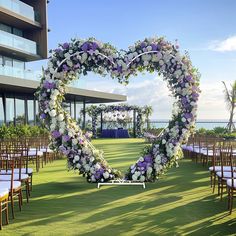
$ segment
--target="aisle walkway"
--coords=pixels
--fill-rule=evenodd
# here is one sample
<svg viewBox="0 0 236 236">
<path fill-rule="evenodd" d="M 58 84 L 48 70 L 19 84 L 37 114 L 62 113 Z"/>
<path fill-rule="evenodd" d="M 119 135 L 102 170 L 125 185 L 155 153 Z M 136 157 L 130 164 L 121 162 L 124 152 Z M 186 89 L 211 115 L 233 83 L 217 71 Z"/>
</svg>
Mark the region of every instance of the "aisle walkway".
<svg viewBox="0 0 236 236">
<path fill-rule="evenodd" d="M 73 172 L 66 172 L 66 163 L 63 159 L 48 166 L 34 176 L 34 187 L 30 203 L 24 205 L 23 212 L 17 212 L 16 217 L 0 234 L 12 236 L 27 235 L 94 235 L 98 236 L 115 235 L 217 235 L 229 235 L 236 232 L 236 207 L 232 216 L 227 216 L 226 205 L 226 199 L 222 202 L 210 192 L 208 174 L 203 167 L 188 160 L 180 161 L 180 168 L 173 168 L 160 181 L 147 185 L 146 191 L 139 187 L 103 187 L 98 190 L 94 184 L 87 184 L 84 179 Z M 125 170 L 132 161 L 136 159 L 144 144 L 142 140 L 134 139 L 104 140 L 95 140 L 94 144 L 99 147 L 103 147 L 107 158 L 113 166 Z"/>
</svg>

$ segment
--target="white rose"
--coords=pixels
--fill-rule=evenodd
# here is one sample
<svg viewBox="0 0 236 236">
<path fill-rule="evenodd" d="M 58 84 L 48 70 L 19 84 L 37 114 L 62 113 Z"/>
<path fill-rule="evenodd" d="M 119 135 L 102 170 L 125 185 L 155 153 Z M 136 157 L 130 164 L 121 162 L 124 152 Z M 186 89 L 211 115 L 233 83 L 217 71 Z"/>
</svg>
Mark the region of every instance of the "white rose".
<svg viewBox="0 0 236 236">
<path fill-rule="evenodd" d="M 55 117 L 56 115 L 56 110 L 54 109 L 50 111 L 49 114 L 51 117 Z"/>
<path fill-rule="evenodd" d="M 80 156 L 76 155 L 75 157 L 74 155 L 74 160 L 77 161 L 81 160 L 80 159 Z"/>
<path fill-rule="evenodd" d="M 84 168 L 87 173 L 90 169 L 90 167 L 87 163 L 84 167 Z"/>
<path fill-rule="evenodd" d="M 78 162 L 76 166 L 79 170 L 81 166 Z"/>
<path fill-rule="evenodd" d="M 109 177 L 109 173 L 107 171 L 103 173 L 103 177 L 106 179 L 110 178 Z"/>
<path fill-rule="evenodd" d="M 72 141 L 73 145 L 77 145 L 78 144 L 78 140 L 76 139 L 72 139 Z"/>
<path fill-rule="evenodd" d="M 151 174 L 153 170 L 152 167 L 148 167 L 147 170 L 147 174 L 150 175 Z"/>
<path fill-rule="evenodd" d="M 162 144 L 165 144 L 166 142 L 166 140 L 164 138 L 162 141 Z"/>
<path fill-rule="evenodd" d="M 64 115 L 63 114 L 59 114 L 57 118 L 59 122 L 60 122 L 64 120 Z"/>
<path fill-rule="evenodd" d="M 94 182 L 96 182 L 96 177 L 95 179 L 94 175 L 91 176 L 91 181 Z"/>
<path fill-rule="evenodd" d="M 142 175 L 139 180 L 142 182 L 146 181 L 145 180 L 145 176 Z"/>
<path fill-rule="evenodd" d="M 137 181 L 138 176 L 134 174 L 133 176 L 132 174 L 132 179 L 133 181 Z"/>
<path fill-rule="evenodd" d="M 143 162 L 145 160 L 143 159 L 145 158 L 141 157 L 140 156 L 139 161 Z"/>
</svg>

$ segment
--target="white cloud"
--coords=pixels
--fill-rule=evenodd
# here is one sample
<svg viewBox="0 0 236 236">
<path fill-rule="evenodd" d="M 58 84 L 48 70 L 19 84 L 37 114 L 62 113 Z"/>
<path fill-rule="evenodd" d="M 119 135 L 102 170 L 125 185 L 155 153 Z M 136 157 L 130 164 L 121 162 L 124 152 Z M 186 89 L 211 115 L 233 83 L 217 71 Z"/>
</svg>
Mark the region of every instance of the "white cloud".
<svg viewBox="0 0 236 236">
<path fill-rule="evenodd" d="M 211 42 L 209 46 L 209 49 L 215 51 L 223 52 L 236 51 L 236 35 L 234 36 L 229 37 L 226 39 L 221 41 L 217 40 Z"/>
<path fill-rule="evenodd" d="M 126 101 L 130 104 L 134 104 L 142 106 L 147 105 L 152 105 L 154 112 L 151 118 L 160 120 L 167 119 L 171 117 L 173 98 L 171 98 L 169 90 L 166 83 L 162 79 L 157 76 L 153 76 L 153 79 L 143 79 L 143 80 L 136 78 L 131 79 L 129 84 L 125 86 L 118 84 L 116 80 L 112 80 L 108 78 L 98 78 L 92 81 L 86 81 L 86 79 L 82 82 L 83 86 L 81 87 L 88 89 L 106 92 L 121 94 L 127 95 L 128 101 Z M 199 104 L 198 109 L 198 119 L 228 119 L 228 112 L 224 100 L 223 85 L 221 81 L 218 79 L 213 82 L 208 82 L 202 81 L 200 85 L 202 92 L 200 96 Z M 231 83 L 225 79 L 226 83 L 229 84 Z"/>
</svg>

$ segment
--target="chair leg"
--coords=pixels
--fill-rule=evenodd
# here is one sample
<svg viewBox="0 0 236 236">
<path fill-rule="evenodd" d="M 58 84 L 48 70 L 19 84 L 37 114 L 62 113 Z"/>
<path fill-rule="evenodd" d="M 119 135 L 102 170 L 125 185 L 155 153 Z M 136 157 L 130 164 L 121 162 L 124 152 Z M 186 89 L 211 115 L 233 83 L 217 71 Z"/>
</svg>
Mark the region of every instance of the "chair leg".
<svg viewBox="0 0 236 236">
<path fill-rule="evenodd" d="M 231 188 L 227 187 L 228 194 L 228 198 L 227 207 L 229 211 L 230 209 L 230 203 L 231 205 L 230 200 L 230 189 Z"/>
<path fill-rule="evenodd" d="M 14 211 L 14 202 L 12 194 L 11 193 L 10 199 L 11 203 L 11 208 L 12 216 L 13 220 L 15 218 Z"/>
<path fill-rule="evenodd" d="M 216 181 L 216 177 L 215 173 L 213 173 L 214 177 L 213 175 L 213 194 L 215 191 Z"/>
<path fill-rule="evenodd" d="M 2 228 L 2 202 L 0 202 L 0 231 Z"/>
<path fill-rule="evenodd" d="M 29 203 L 29 180 L 26 180 L 25 184 L 26 190 L 26 195 L 27 203 Z"/>
<path fill-rule="evenodd" d="M 6 224 L 9 224 L 9 214 L 8 210 L 9 210 L 8 206 L 8 202 L 6 200 L 6 205 L 5 214 Z"/>
<path fill-rule="evenodd" d="M 229 189 L 231 190 L 230 193 L 230 200 L 231 198 L 230 205 L 230 214 L 232 214 L 233 204 L 233 188 Z"/>
</svg>

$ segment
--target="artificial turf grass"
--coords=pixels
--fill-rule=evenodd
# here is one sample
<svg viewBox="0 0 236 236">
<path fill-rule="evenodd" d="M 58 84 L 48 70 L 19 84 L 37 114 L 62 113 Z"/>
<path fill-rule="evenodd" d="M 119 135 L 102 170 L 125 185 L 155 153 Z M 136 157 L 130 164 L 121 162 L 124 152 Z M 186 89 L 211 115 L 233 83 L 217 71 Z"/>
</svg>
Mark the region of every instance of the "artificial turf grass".
<svg viewBox="0 0 236 236">
<path fill-rule="evenodd" d="M 113 186 L 97 189 L 95 184 L 88 184 L 84 178 L 73 172 L 66 172 L 66 160 L 60 160 L 48 165 L 37 174 L 34 174 L 34 187 L 29 204 L 24 204 L 22 212 L 16 211 L 16 219 L 11 221 L 0 233 L 0 235 L 104 235 L 222 235 L 228 235 L 236 233 L 236 208 L 230 217 L 226 209 L 226 197 L 222 202 L 211 192 L 207 169 L 186 159 L 180 162 L 180 168 L 173 168 L 157 182 L 148 184 L 145 190 L 138 186 Z M 93 141 L 96 147 L 104 149 L 106 158 L 112 166 L 125 171 L 137 158 L 144 145 L 143 139 L 99 139 Z"/>
</svg>

